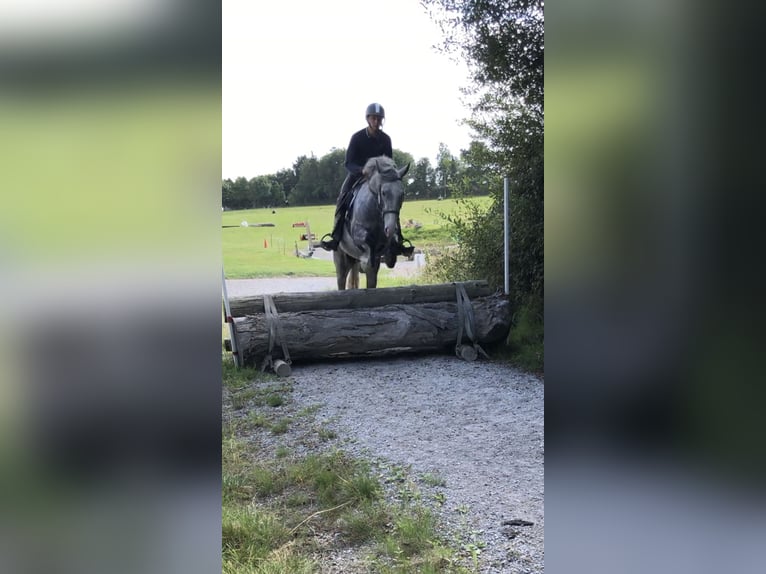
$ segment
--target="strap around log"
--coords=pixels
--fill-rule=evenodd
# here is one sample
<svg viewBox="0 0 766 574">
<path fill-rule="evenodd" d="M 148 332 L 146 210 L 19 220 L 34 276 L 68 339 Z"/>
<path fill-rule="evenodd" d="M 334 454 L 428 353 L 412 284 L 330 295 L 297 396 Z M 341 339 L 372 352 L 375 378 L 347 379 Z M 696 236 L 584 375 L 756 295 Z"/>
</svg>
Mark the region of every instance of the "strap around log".
<svg viewBox="0 0 766 574">
<path fill-rule="evenodd" d="M 268 351 L 265 357 L 261 370 L 265 371 L 268 366 L 274 369 L 273 349 L 275 344 L 280 344 L 282 351 L 284 361 L 287 365 L 291 365 L 291 360 L 283 334 L 278 314 L 273 298 L 269 295 L 264 295 L 264 306 L 265 314 L 269 331 L 269 338 Z"/>
<path fill-rule="evenodd" d="M 457 282 L 454 284 L 456 288 L 458 323 L 457 337 L 455 351 L 457 356 L 466 360 L 474 360 L 475 356 L 471 353 L 467 353 L 462 344 L 463 330 L 471 342 L 476 353 L 488 358 L 490 358 L 478 343 L 475 329 L 473 308 L 463 283 Z M 474 359 L 469 359 L 472 355 Z"/>
</svg>

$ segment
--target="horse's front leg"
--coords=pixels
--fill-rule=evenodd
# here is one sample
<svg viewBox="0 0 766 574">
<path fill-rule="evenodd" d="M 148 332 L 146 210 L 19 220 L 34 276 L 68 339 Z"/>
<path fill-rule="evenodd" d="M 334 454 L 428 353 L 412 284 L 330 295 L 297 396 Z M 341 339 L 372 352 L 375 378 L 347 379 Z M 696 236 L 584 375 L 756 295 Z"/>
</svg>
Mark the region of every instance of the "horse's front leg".
<svg viewBox="0 0 766 574">
<path fill-rule="evenodd" d="M 336 277 L 338 290 L 346 290 L 346 281 L 349 269 L 345 255 L 338 250 L 333 253 L 334 262 L 336 269 Z"/>
<path fill-rule="evenodd" d="M 377 287 L 377 280 L 380 264 L 380 256 L 374 249 L 370 249 L 370 262 L 366 269 L 366 288 L 371 289 Z"/>
</svg>

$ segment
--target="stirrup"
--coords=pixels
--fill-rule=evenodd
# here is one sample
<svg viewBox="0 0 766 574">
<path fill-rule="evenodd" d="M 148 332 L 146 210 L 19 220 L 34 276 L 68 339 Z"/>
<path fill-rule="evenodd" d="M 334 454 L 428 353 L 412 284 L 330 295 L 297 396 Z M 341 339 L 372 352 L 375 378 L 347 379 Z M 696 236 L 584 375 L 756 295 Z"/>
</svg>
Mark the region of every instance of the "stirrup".
<svg viewBox="0 0 766 574">
<path fill-rule="evenodd" d="M 328 251 L 333 251 L 337 249 L 338 245 L 338 241 L 334 239 L 330 233 L 326 233 L 321 239 L 320 242 L 320 246 L 324 249 Z M 326 240 L 327 236 L 331 239 Z"/>
<path fill-rule="evenodd" d="M 408 258 L 412 256 L 414 252 L 414 247 L 411 242 L 411 241 L 407 239 L 403 239 L 399 247 L 402 254 Z M 409 244 L 409 246 L 405 246 L 405 242 Z"/>
</svg>

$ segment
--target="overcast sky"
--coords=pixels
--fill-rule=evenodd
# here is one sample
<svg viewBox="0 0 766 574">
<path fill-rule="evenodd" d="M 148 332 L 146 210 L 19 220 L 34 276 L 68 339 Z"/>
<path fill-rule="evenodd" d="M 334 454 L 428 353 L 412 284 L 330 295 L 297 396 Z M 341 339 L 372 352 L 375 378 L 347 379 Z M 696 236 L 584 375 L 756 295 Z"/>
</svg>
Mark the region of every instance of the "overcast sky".
<svg viewBox="0 0 766 574">
<path fill-rule="evenodd" d="M 301 155 L 323 156 L 333 148 L 346 148 L 352 133 L 365 127 L 364 110 L 369 103 L 379 102 L 386 110 L 385 130 L 392 138 L 393 146 L 418 158 L 429 157 L 433 163 L 440 142 L 446 143 L 454 155 L 468 146 L 471 131 L 458 123 L 470 114 L 461 101 L 460 88 L 468 85 L 466 67 L 434 49 L 442 40 L 440 30 L 416 0 L 278 0 L 267 2 L 248 0 L 223 0 L 223 178 L 271 174 L 288 167 Z"/>
</svg>

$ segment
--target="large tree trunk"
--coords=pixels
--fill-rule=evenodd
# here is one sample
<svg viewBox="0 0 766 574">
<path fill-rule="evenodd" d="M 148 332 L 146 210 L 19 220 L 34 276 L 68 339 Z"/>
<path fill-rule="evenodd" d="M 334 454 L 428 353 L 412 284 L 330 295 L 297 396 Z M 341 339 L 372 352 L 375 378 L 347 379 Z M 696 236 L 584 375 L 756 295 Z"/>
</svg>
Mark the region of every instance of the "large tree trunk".
<svg viewBox="0 0 766 574">
<path fill-rule="evenodd" d="M 371 308 L 313 310 L 297 312 L 279 312 L 278 321 L 290 358 L 297 362 L 303 360 L 377 355 L 408 352 L 422 352 L 445 351 L 455 347 L 460 321 L 465 321 L 465 317 L 458 317 L 458 306 L 456 302 L 394 304 Z M 506 297 L 497 295 L 471 300 L 474 318 L 473 327 L 478 344 L 495 343 L 508 335 L 511 321 L 510 303 Z M 259 365 L 268 352 L 270 327 L 265 314 L 255 314 L 233 319 L 240 355 L 244 364 Z M 273 340 L 273 358 L 282 358 L 281 341 Z"/>
<path fill-rule="evenodd" d="M 279 313 L 316 310 L 369 308 L 395 304 L 426 303 L 456 301 L 456 288 L 454 283 L 445 284 L 412 286 L 377 289 L 356 289 L 341 291 L 307 292 L 303 293 L 276 293 L 271 296 Z M 252 314 L 264 313 L 264 304 L 263 295 L 246 297 L 232 298 L 229 303 L 232 317 L 239 317 Z M 488 284 L 484 280 L 461 282 L 469 298 L 483 297 L 492 294 Z"/>
</svg>

